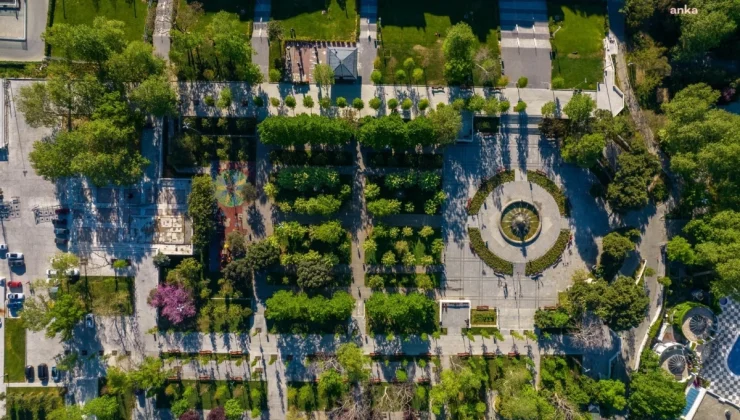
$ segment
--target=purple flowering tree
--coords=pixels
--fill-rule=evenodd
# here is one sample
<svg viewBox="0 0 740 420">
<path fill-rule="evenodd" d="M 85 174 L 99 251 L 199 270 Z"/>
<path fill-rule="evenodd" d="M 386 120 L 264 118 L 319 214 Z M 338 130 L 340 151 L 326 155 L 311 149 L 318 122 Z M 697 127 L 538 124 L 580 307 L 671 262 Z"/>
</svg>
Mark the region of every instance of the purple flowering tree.
<svg viewBox="0 0 740 420">
<path fill-rule="evenodd" d="M 153 307 L 161 309 L 161 314 L 174 324 L 180 324 L 186 319 L 196 315 L 195 307 L 191 292 L 177 285 L 160 284 L 151 294 L 149 300 L 149 304 Z"/>
</svg>

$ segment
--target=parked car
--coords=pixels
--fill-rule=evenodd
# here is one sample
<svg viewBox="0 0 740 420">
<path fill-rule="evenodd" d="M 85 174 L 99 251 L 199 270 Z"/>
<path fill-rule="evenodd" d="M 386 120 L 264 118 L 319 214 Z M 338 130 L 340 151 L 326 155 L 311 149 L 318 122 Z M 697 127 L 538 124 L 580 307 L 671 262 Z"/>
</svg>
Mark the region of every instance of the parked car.
<svg viewBox="0 0 740 420">
<path fill-rule="evenodd" d="M 85 318 L 86 320 L 86 326 L 89 328 L 94 328 L 94 319 L 92 314 L 87 314 Z"/>
<path fill-rule="evenodd" d="M 67 223 L 67 219 L 65 218 L 56 217 L 50 220 L 55 225 L 66 225 Z"/>
<path fill-rule="evenodd" d="M 20 259 L 22 260 L 9 260 L 8 262 L 10 267 L 17 266 L 23 266 L 24 264 L 24 260 Z"/>
<path fill-rule="evenodd" d="M 80 272 L 78 268 L 70 268 L 65 271 L 65 275 L 72 277 L 77 276 L 81 273 Z M 56 277 L 58 272 L 54 269 L 48 269 L 46 272 L 48 278 Z"/>
<path fill-rule="evenodd" d="M 0 243 L 0 252 L 7 252 L 8 248 L 6 244 L 2 243 L 1 245 Z"/>
<path fill-rule="evenodd" d="M 22 287 L 22 282 L 20 281 L 11 281 L 7 283 L 7 286 L 10 288 L 15 288 Z"/>
<path fill-rule="evenodd" d="M 25 375 L 28 381 L 31 382 L 34 380 L 34 370 L 33 366 L 29 365 L 28 364 L 25 368 Z"/>
<path fill-rule="evenodd" d="M 54 231 L 55 235 L 67 235 L 69 232 L 69 230 L 65 228 L 55 228 Z"/>
<path fill-rule="evenodd" d="M 23 253 L 15 252 L 11 253 L 8 253 L 8 259 L 11 260 L 23 260 L 24 258 L 24 257 Z"/>
<path fill-rule="evenodd" d="M 52 378 L 55 382 L 58 382 L 59 381 L 61 377 L 60 372 L 57 368 L 56 366 L 52 366 L 51 370 L 51 374 Z"/>
<path fill-rule="evenodd" d="M 47 365 L 42 363 L 43 364 L 38 365 L 38 376 L 39 380 L 44 381 L 48 379 L 48 369 Z"/>
<path fill-rule="evenodd" d="M 24 299 L 24 294 L 22 293 L 8 293 L 7 295 L 7 299 L 10 300 L 20 300 Z"/>
<path fill-rule="evenodd" d="M 55 209 L 55 214 L 60 215 L 64 215 L 69 214 L 70 210 L 69 208 L 57 208 L 59 209 Z"/>
</svg>

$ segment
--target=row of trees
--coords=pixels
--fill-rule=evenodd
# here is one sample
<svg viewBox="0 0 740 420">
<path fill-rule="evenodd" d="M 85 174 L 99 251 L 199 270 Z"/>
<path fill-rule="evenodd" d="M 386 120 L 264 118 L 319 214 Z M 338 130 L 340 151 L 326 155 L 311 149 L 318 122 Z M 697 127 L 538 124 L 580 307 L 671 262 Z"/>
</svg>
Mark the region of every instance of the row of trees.
<svg viewBox="0 0 740 420">
<path fill-rule="evenodd" d="M 331 298 L 320 296 L 309 297 L 307 294 L 281 290 L 266 300 L 266 308 L 265 315 L 267 319 L 278 323 L 296 325 L 301 325 L 305 328 L 312 324 L 324 328 L 331 325 L 344 324 L 351 315 L 355 305 L 355 301 L 349 293 L 340 291 L 333 294 Z"/>
<path fill-rule="evenodd" d="M 262 143 L 283 146 L 301 146 L 306 144 L 317 145 L 342 145 L 351 140 L 353 133 L 352 127 L 346 120 L 319 115 L 301 114 L 295 117 L 281 116 L 269 116 L 257 126 Z"/>
<path fill-rule="evenodd" d="M 153 46 L 139 41 L 124 43 L 123 22 L 97 17 L 92 26 L 60 24 L 49 28 L 42 36 L 62 60 L 49 63 L 47 82 L 38 82 L 21 88 L 18 95 L 18 107 L 31 127 L 56 126 L 65 119 L 66 130 L 52 138 L 36 142 L 29 156 L 32 165 L 38 174 L 48 180 L 72 176 L 85 176 L 96 185 L 127 185 L 136 182 L 149 162 L 141 155 L 139 139 L 146 113 L 158 116 L 174 113 L 176 105 L 176 94 L 164 76 L 164 61 L 153 55 Z"/>
<path fill-rule="evenodd" d="M 397 114 L 375 118 L 365 118 L 358 132 L 358 140 L 364 145 L 380 149 L 386 147 L 398 149 L 412 148 L 418 146 L 441 146 L 453 143 L 462 127 L 462 119 L 459 111 L 450 106 L 440 104 L 437 109 L 429 112 L 427 116 L 420 116 L 410 121 L 406 122 Z"/>
<path fill-rule="evenodd" d="M 410 334 L 432 333 L 435 329 L 435 315 L 436 301 L 420 293 L 411 293 L 406 295 L 397 293 L 374 293 L 366 302 L 366 312 L 370 329 L 374 332 L 405 335 Z"/>
</svg>

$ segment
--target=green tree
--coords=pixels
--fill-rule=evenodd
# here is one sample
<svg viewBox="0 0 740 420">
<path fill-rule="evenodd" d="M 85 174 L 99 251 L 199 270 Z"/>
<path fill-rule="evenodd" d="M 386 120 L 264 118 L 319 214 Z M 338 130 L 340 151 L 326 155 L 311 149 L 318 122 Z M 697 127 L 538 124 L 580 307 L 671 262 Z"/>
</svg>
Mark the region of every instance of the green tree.
<svg viewBox="0 0 740 420">
<path fill-rule="evenodd" d="M 430 104 L 429 100 L 430 99 L 424 98 L 419 101 L 418 108 L 422 113 L 428 108 Z"/>
<path fill-rule="evenodd" d="M 448 28 L 446 36 L 443 43 L 443 51 L 445 58 L 445 76 L 450 83 L 461 83 L 470 79 L 474 65 L 473 60 L 474 48 L 478 41 L 468 23 L 460 22 Z"/>
<path fill-rule="evenodd" d="M 424 70 L 420 68 L 415 68 L 411 73 L 411 78 L 413 82 L 419 84 L 423 82 L 424 80 Z"/>
<path fill-rule="evenodd" d="M 437 415 L 441 414 L 443 408 L 448 412 L 460 418 L 477 418 L 481 415 L 474 415 L 477 411 L 476 407 L 477 403 L 481 402 L 479 395 L 483 382 L 486 378 L 481 372 L 477 372 L 466 366 L 457 371 L 449 370 L 445 370 L 440 374 L 441 379 L 439 383 L 433 387 L 430 393 L 430 397 L 432 408 L 432 412 Z"/>
<path fill-rule="evenodd" d="M 333 369 L 328 369 L 319 375 L 318 388 L 320 398 L 331 403 L 338 401 L 347 391 L 348 387 L 344 382 L 339 372 Z"/>
<path fill-rule="evenodd" d="M 328 64 L 318 64 L 314 66 L 313 72 L 313 76 L 316 83 L 321 89 L 325 88 L 334 84 L 335 78 L 334 72 Z"/>
<path fill-rule="evenodd" d="M 245 259 L 250 266 L 255 270 L 259 270 L 266 268 L 279 262 L 280 249 L 270 240 L 264 240 L 251 244 L 247 249 Z"/>
<path fill-rule="evenodd" d="M 596 103 L 589 95 L 580 93 L 575 93 L 562 110 L 566 114 L 577 129 L 583 128 L 590 118 L 591 114 L 596 108 Z"/>
<path fill-rule="evenodd" d="M 267 25 L 268 39 L 271 41 L 275 41 L 283 39 L 284 30 L 281 22 L 277 20 L 270 20 Z"/>
<path fill-rule="evenodd" d="M 60 23 L 47 29 L 42 35 L 42 39 L 54 49 L 56 55 L 64 58 L 69 61 L 76 60 L 92 62 L 97 64 L 98 68 L 102 68 L 103 64 L 114 53 L 122 51 L 125 45 L 124 22 L 112 20 L 108 20 L 102 16 L 97 16 L 93 21 L 93 25 L 72 25 Z"/>
<path fill-rule="evenodd" d="M 400 213 L 401 209 L 401 202 L 397 200 L 393 199 L 378 199 L 367 204 L 368 211 L 377 217 L 382 217 Z"/>
<path fill-rule="evenodd" d="M 397 99 L 396 98 L 392 98 L 388 100 L 387 103 L 388 108 L 394 111 L 396 110 L 399 104 Z"/>
<path fill-rule="evenodd" d="M 601 317 L 607 325 L 616 331 L 625 331 L 637 326 L 644 320 L 649 304 L 649 299 L 642 286 L 636 285 L 634 279 L 624 276 L 619 276 L 607 289 L 601 300 L 600 306 L 595 309 L 595 313 Z"/>
<path fill-rule="evenodd" d="M 25 327 L 32 331 L 40 331 L 46 328 L 51 320 L 51 316 L 49 309 L 50 303 L 46 297 L 39 296 L 38 296 L 25 300 L 21 312 L 21 318 Z"/>
<path fill-rule="evenodd" d="M 163 368 L 163 362 L 159 358 L 151 357 L 146 357 L 138 367 L 138 369 L 132 371 L 128 374 L 132 384 L 136 388 L 146 391 L 148 396 L 152 396 L 164 386 L 168 377 L 171 376 L 172 372 Z"/>
<path fill-rule="evenodd" d="M 413 102 L 410 98 L 406 98 L 402 101 L 401 106 L 401 108 L 405 111 L 406 111 L 410 110 L 413 106 Z"/>
<path fill-rule="evenodd" d="M 247 181 L 246 183 L 242 185 L 239 191 L 239 195 L 244 201 L 247 205 L 251 204 L 255 202 L 259 196 L 259 194 L 256 188 L 252 183 Z"/>
<path fill-rule="evenodd" d="M 49 412 L 45 419 L 52 420 L 80 420 L 84 415 L 82 406 L 76 405 L 62 405 Z"/>
<path fill-rule="evenodd" d="M 155 256 L 154 256 L 152 260 L 155 266 L 159 268 L 165 268 L 169 266 L 170 262 L 170 258 L 165 254 L 164 254 L 160 251 L 159 250 Z"/>
<path fill-rule="evenodd" d="M 454 143 L 458 134 L 462 128 L 462 118 L 460 112 L 451 107 L 441 104 L 436 107 L 438 108 L 429 113 L 428 118 L 434 127 L 435 139 L 435 143 L 439 145 L 445 145 Z"/>
<path fill-rule="evenodd" d="M 314 99 L 310 95 L 306 95 L 303 99 L 303 106 L 310 109 L 312 113 L 312 110 L 315 105 L 314 103 Z"/>
<path fill-rule="evenodd" d="M 622 260 L 626 258 L 630 251 L 635 250 L 635 243 L 627 237 L 617 232 L 612 232 L 604 236 L 602 243 L 604 254 L 616 260 Z"/>
<path fill-rule="evenodd" d="M 212 16 L 211 21 L 206 29 L 207 37 L 212 43 L 216 58 L 222 63 L 227 73 L 239 79 L 252 83 L 260 83 L 262 79 L 262 74 L 257 65 L 252 62 L 253 53 L 249 37 L 242 29 L 239 17 L 235 14 L 224 11 L 221 11 Z"/>
<path fill-rule="evenodd" d="M 606 146 L 606 140 L 602 134 L 598 133 L 584 135 L 580 138 L 568 137 L 565 141 L 565 145 L 562 151 L 563 158 L 568 162 L 574 163 L 583 168 L 590 168 L 596 164 L 603 154 L 603 150 Z"/>
<path fill-rule="evenodd" d="M 528 84 L 528 80 L 527 78 L 522 76 L 517 81 L 516 86 L 518 89 L 525 88 L 526 88 Z"/>
<path fill-rule="evenodd" d="M 242 406 L 239 400 L 235 398 L 227 400 L 224 406 L 225 413 L 228 420 L 238 420 L 242 419 L 244 414 L 245 410 Z"/>
<path fill-rule="evenodd" d="M 347 107 L 348 103 L 345 97 L 338 97 L 335 102 L 336 104 L 339 108 L 343 108 Z"/>
<path fill-rule="evenodd" d="M 551 118 L 555 117 L 557 110 L 556 104 L 552 101 L 549 101 L 543 105 L 541 109 L 541 113 L 542 113 L 544 118 Z"/>
<path fill-rule="evenodd" d="M 486 100 L 481 96 L 476 94 L 470 97 L 468 101 L 467 108 L 471 111 L 475 113 L 481 112 L 484 108 L 486 104 Z"/>
<path fill-rule="evenodd" d="M 119 417 L 118 410 L 118 403 L 115 397 L 107 396 L 101 396 L 88 401 L 85 405 L 84 410 L 85 414 L 94 416 L 100 420 L 114 420 Z"/>
<path fill-rule="evenodd" d="M 678 418 L 686 404 L 683 389 L 683 384 L 677 382 L 665 371 L 659 368 L 646 372 L 638 372 L 633 375 L 630 384 L 629 408 L 632 415 L 638 418 L 646 418 L 660 420 L 668 420 Z"/>
<path fill-rule="evenodd" d="M 612 208 L 618 212 L 624 212 L 633 209 L 641 208 L 649 202 L 648 187 L 653 177 L 660 169 L 660 164 L 656 157 L 646 152 L 639 153 L 621 153 L 617 159 L 618 168 L 613 181 L 609 186 L 607 190 L 607 200 Z"/>
<path fill-rule="evenodd" d="M 365 355 L 362 348 L 353 343 L 343 343 L 337 350 L 337 359 L 344 373 L 351 382 L 363 382 L 370 378 L 370 358 Z"/>
<path fill-rule="evenodd" d="M 72 339 L 74 329 L 84 317 L 86 313 L 86 309 L 80 299 L 67 294 L 62 294 L 48 310 L 48 315 L 50 322 L 46 328 L 46 336 L 52 338 L 59 334 L 64 341 Z"/>
<path fill-rule="evenodd" d="M 279 83 L 282 78 L 282 73 L 279 69 L 273 68 L 271 69 L 270 69 L 268 73 L 269 81 L 272 83 Z"/>
<path fill-rule="evenodd" d="M 320 99 L 320 107 L 324 109 L 330 109 L 332 105 L 332 102 L 330 97 L 324 97 Z"/>
<path fill-rule="evenodd" d="M 514 111 L 520 113 L 524 112 L 526 110 L 527 104 L 524 102 L 520 100 L 521 101 L 518 101 L 514 108 Z"/>
<path fill-rule="evenodd" d="M 379 98 L 375 97 L 371 99 L 370 99 L 368 103 L 371 108 L 376 111 L 379 110 L 382 105 L 382 101 Z"/>
<path fill-rule="evenodd" d="M 355 98 L 352 103 L 352 107 L 358 111 L 361 111 L 364 107 L 365 106 L 364 101 L 360 98 Z"/>
<path fill-rule="evenodd" d="M 193 223 L 193 230 L 192 241 L 194 246 L 199 249 L 203 249 L 207 246 L 216 227 L 215 218 L 217 210 L 217 204 L 215 196 L 215 187 L 210 175 L 195 176 L 192 180 L 191 192 L 188 196 L 188 211 Z"/>
<path fill-rule="evenodd" d="M 623 410 L 627 405 L 625 386 L 624 382 L 616 380 L 603 379 L 597 382 L 597 400 L 605 409 L 612 411 L 612 410 L 619 411 Z"/>
<path fill-rule="evenodd" d="M 404 82 L 407 80 L 407 76 L 406 71 L 405 71 L 402 69 L 397 69 L 394 75 L 396 83 L 397 82 L 403 83 Z"/>
<path fill-rule="evenodd" d="M 687 239 L 681 236 L 675 236 L 666 244 L 666 254 L 671 261 L 677 261 L 691 265 L 696 259 L 696 255 L 691 245 Z"/>
<path fill-rule="evenodd" d="M 383 76 L 381 71 L 380 71 L 376 69 L 372 71 L 371 75 L 371 79 L 374 84 L 381 84 L 383 80 Z"/>
<path fill-rule="evenodd" d="M 317 254 L 313 254 L 316 256 L 306 256 L 297 263 L 297 281 L 299 286 L 303 288 L 317 288 L 327 286 L 332 283 L 333 279 L 332 265 L 327 258 L 323 258 Z"/>
<path fill-rule="evenodd" d="M 120 84 L 133 83 L 140 83 L 148 79 L 152 76 L 162 75 L 165 65 L 164 60 L 153 54 L 153 45 L 140 41 L 130 41 L 122 52 L 112 54 L 106 65 L 109 77 L 115 82 Z"/>
<path fill-rule="evenodd" d="M 232 103 L 232 90 L 228 87 L 224 87 L 220 92 L 217 104 L 218 108 L 225 109 L 230 107 Z"/>
</svg>

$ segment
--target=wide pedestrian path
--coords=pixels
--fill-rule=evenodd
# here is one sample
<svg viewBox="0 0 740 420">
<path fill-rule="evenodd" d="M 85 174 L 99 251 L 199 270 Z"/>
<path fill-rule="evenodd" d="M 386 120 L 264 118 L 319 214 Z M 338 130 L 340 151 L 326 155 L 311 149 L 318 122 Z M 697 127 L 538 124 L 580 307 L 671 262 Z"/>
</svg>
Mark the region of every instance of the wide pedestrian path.
<svg viewBox="0 0 740 420">
<path fill-rule="evenodd" d="M 505 75 L 509 77 L 509 86 L 513 87 L 520 77 L 527 77 L 529 86 L 538 89 L 546 89 L 550 87 L 551 71 L 551 49 L 548 25 L 547 6 L 545 0 L 529 0 L 525 1 L 509 0 L 501 0 L 499 4 L 501 27 L 501 55 L 504 65 L 502 69 Z"/>
</svg>

